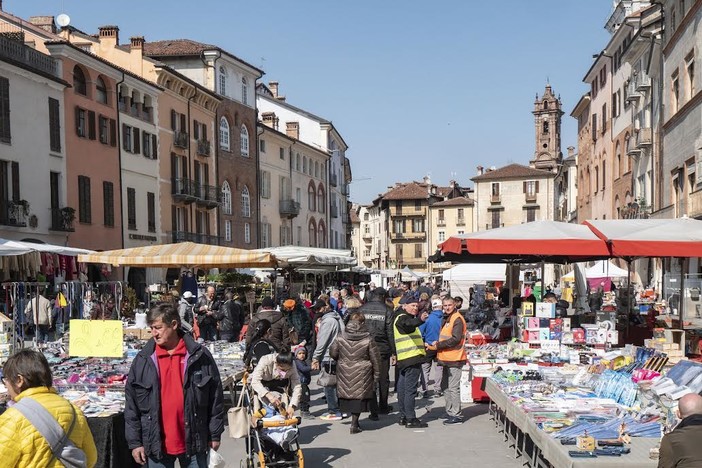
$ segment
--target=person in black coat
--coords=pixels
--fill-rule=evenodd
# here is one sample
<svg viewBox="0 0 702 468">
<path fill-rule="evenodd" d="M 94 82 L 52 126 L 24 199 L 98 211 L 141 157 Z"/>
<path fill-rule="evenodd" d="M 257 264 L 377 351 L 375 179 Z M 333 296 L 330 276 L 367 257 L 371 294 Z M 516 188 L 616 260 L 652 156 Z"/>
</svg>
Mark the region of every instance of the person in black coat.
<svg viewBox="0 0 702 468">
<path fill-rule="evenodd" d="M 148 312 L 147 321 L 152 331 L 152 337 L 134 359 L 130 368 L 125 389 L 125 432 L 127 443 L 136 462 L 142 464 L 158 462 L 172 466 L 177 458 L 181 466 L 207 467 L 207 455 L 210 448 L 218 450 L 224 426 L 223 389 L 217 365 L 208 350 L 182 331 L 179 314 L 173 304 L 158 304 Z"/>
<path fill-rule="evenodd" d="M 240 332 L 243 325 L 242 320 L 242 311 L 240 305 L 234 301 L 233 293 L 230 291 L 225 292 L 225 301 L 221 304 L 219 309 L 215 316 L 219 324 L 220 339 L 229 342 L 238 341 Z"/>
</svg>

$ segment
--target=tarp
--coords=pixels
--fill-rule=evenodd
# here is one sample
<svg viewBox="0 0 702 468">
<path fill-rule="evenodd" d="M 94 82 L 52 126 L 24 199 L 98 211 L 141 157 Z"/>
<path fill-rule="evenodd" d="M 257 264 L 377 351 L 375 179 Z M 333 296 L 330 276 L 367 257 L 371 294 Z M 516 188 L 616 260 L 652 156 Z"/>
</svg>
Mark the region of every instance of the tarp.
<svg viewBox="0 0 702 468">
<path fill-rule="evenodd" d="M 50 253 L 67 256 L 77 256 L 83 254 L 90 254 L 95 252 L 91 250 L 71 247 L 49 244 L 36 243 L 30 242 L 19 241 L 17 242 L 35 251 L 46 253 Z"/>
<path fill-rule="evenodd" d="M 609 245 L 613 257 L 702 257 L 702 221 L 684 217 L 671 219 L 636 219 L 614 220 L 588 220 L 583 223 Z"/>
<path fill-rule="evenodd" d="M 32 252 L 32 249 L 22 243 L 21 242 L 3 239 L 0 239 L 0 256 L 8 256 L 21 255 L 26 254 Z"/>
<path fill-rule="evenodd" d="M 617 266 L 610 261 L 601 260 L 585 270 L 585 278 L 626 278 L 628 275 L 628 271 Z M 574 281 L 574 271 L 571 272 L 562 276 L 562 280 L 569 281 Z"/>
<path fill-rule="evenodd" d="M 497 281 L 506 281 L 506 270 L 507 266 L 504 264 L 459 264 L 443 272 L 443 281 L 462 281 L 476 283 L 474 282 Z"/>
<path fill-rule="evenodd" d="M 296 246 L 283 246 L 279 247 L 273 247 L 255 250 L 251 252 L 270 253 L 277 259 L 279 266 L 323 266 L 340 267 L 344 268 L 357 265 L 357 260 L 352 254 L 351 250 L 330 249 Z"/>
<path fill-rule="evenodd" d="M 273 266 L 276 258 L 268 252 L 231 248 L 206 244 L 198 244 L 190 242 L 183 243 L 156 245 L 116 250 L 78 256 L 78 261 L 88 263 L 103 263 L 118 266 L 171 267 L 220 267 L 237 268 Z"/>
</svg>

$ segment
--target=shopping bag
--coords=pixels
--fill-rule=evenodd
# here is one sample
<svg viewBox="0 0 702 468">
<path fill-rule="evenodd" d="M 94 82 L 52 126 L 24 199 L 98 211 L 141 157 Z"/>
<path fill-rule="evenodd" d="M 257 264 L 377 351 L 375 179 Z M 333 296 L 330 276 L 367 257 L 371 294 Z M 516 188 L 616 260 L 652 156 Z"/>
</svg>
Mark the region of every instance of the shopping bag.
<svg viewBox="0 0 702 468">
<path fill-rule="evenodd" d="M 237 406 L 229 409 L 227 413 L 230 438 L 243 438 L 248 435 L 250 427 L 250 416 L 247 409 L 243 404 L 244 390 L 242 390 Z"/>
<path fill-rule="evenodd" d="M 209 449 L 207 460 L 207 464 L 208 468 L 226 468 L 226 462 L 223 456 L 218 452 L 211 448 Z"/>
</svg>

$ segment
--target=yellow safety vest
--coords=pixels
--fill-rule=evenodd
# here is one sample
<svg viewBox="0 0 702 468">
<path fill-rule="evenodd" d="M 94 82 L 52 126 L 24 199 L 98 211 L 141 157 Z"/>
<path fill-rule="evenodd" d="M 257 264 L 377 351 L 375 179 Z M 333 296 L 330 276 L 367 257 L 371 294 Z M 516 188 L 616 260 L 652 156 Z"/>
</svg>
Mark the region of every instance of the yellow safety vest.
<svg viewBox="0 0 702 468">
<path fill-rule="evenodd" d="M 400 361 L 419 356 L 425 356 L 426 354 L 424 343 L 419 329 L 417 327 L 411 334 L 404 334 L 400 333 L 397 327 L 397 321 L 401 315 L 398 315 L 393 324 L 394 338 L 396 350 L 396 355 L 397 361 Z"/>
</svg>

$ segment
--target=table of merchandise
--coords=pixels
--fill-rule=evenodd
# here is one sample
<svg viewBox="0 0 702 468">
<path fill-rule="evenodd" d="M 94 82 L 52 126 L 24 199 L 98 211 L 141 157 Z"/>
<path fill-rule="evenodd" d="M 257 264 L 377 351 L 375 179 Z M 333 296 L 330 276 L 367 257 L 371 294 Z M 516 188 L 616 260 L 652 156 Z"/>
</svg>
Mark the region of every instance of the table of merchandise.
<svg viewBox="0 0 702 468">
<path fill-rule="evenodd" d="M 547 461 L 556 468 L 584 468 L 593 466 L 599 468 L 640 467 L 640 468 L 657 467 L 658 462 L 649 458 L 649 450 L 659 445 L 659 439 L 653 438 L 633 437 L 630 447 L 631 453 L 617 457 L 575 458 L 569 456 L 568 451 L 573 450 L 574 446 L 563 445 L 558 441 L 539 428 L 529 415 L 521 409 L 517 407 L 492 379 L 488 379 L 485 390 L 491 399 L 491 403 L 503 413 L 505 418 L 503 428 L 507 437 L 510 425 L 516 427 L 521 434 L 514 434 L 515 451 L 521 451 L 524 455 L 527 436 L 533 442 L 534 450 L 530 457 L 533 466 L 537 466 L 539 456 Z M 522 448 L 519 447 L 520 436 L 522 441 Z M 500 423 L 497 418 L 495 423 Z"/>
</svg>

